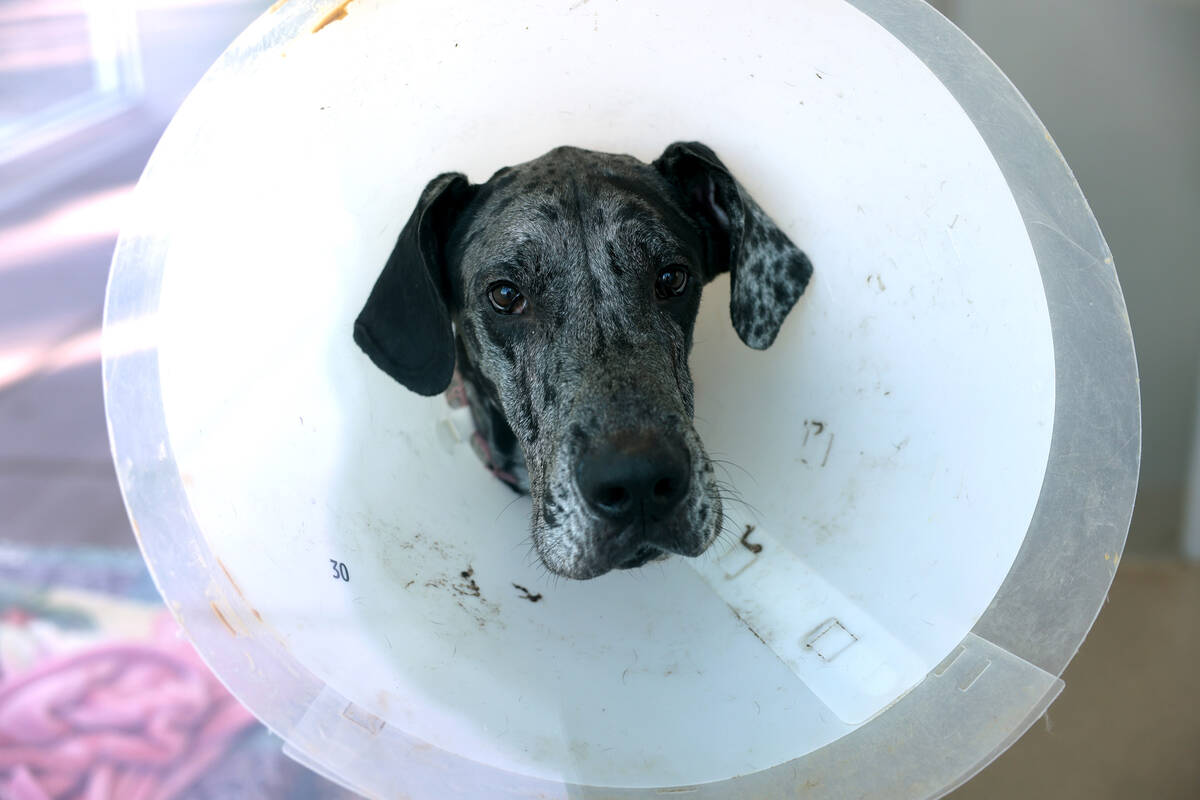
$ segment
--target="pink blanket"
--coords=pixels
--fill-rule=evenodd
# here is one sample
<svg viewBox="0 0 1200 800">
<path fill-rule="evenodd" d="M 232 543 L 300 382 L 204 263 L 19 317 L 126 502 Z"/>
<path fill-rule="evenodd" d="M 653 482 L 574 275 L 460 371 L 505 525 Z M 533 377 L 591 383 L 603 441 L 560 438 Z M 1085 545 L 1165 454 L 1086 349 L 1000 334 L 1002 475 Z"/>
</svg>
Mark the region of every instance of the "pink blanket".
<svg viewBox="0 0 1200 800">
<path fill-rule="evenodd" d="M 12 800 L 171 800 L 187 788 L 221 755 L 235 736 L 253 722 L 253 717 L 225 691 L 186 642 L 175 637 L 173 621 L 156 643 L 107 645 L 47 661 L 0 684 L 0 799 Z"/>
</svg>

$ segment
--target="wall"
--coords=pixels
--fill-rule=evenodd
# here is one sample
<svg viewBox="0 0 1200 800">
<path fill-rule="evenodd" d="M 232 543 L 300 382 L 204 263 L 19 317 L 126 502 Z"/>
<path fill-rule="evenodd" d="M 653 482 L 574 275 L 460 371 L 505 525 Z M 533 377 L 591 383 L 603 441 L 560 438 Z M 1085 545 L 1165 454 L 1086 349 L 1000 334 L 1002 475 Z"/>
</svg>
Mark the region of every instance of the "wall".
<svg viewBox="0 0 1200 800">
<path fill-rule="evenodd" d="M 1074 171 L 1110 244 L 1128 305 L 1141 374 L 1144 434 L 1141 486 L 1128 548 L 1130 554 L 1177 555 L 1196 415 L 1197 367 L 1200 363 L 1200 261 L 1194 240 L 1200 225 L 1200 0 L 946 0 L 936 4 L 995 60 L 1031 103 L 1054 137 Z"/>
</svg>

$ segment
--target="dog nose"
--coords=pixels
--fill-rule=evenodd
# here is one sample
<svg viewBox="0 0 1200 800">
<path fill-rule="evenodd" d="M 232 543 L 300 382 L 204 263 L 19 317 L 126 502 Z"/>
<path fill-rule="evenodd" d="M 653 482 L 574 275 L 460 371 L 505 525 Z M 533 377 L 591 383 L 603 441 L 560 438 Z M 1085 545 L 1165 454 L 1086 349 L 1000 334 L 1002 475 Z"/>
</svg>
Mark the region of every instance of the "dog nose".
<svg viewBox="0 0 1200 800">
<path fill-rule="evenodd" d="M 577 484 L 586 503 L 598 514 L 617 522 L 628 522 L 640 516 L 659 520 L 675 508 L 686 494 L 689 486 L 690 466 L 686 449 L 680 444 L 652 436 L 624 436 L 617 437 L 594 449 L 581 459 L 576 472 Z"/>
</svg>

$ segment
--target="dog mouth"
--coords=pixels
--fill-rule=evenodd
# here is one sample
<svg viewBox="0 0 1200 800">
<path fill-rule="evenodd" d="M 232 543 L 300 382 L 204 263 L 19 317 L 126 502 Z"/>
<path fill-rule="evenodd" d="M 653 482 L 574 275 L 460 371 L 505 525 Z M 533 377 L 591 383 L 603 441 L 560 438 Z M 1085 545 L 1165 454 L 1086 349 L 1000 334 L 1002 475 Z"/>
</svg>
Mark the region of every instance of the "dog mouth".
<svg viewBox="0 0 1200 800">
<path fill-rule="evenodd" d="M 651 545 L 642 545 L 626 558 L 613 566 L 614 569 L 632 569 L 640 567 L 651 561 L 663 558 L 667 555 L 664 551 Z"/>
</svg>

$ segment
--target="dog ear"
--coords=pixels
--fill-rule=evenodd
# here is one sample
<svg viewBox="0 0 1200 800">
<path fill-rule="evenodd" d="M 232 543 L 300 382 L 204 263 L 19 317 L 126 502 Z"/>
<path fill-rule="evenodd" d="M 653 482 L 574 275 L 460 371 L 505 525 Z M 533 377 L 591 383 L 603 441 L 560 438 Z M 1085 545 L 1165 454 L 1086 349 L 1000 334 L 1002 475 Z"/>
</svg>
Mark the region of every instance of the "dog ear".
<svg viewBox="0 0 1200 800">
<path fill-rule="evenodd" d="M 425 188 L 354 325 L 354 340 L 375 365 L 397 381 L 418 394 L 432 396 L 444 391 L 451 381 L 455 360 L 454 336 L 446 299 L 449 293 L 445 257 L 447 241 L 456 219 L 473 197 L 476 190 L 461 173 L 446 173 L 434 178 Z"/>
<path fill-rule="evenodd" d="M 754 349 L 765 349 L 773 343 L 786 316 L 803 293 L 812 274 L 812 267 L 808 258 L 765 213 L 734 178 L 712 150 L 700 142 L 677 142 L 669 146 L 653 165 L 681 195 L 685 209 L 700 228 L 707 241 L 709 264 L 705 282 L 725 271 L 731 272 L 731 316 L 734 328 L 744 343 Z"/>
</svg>

